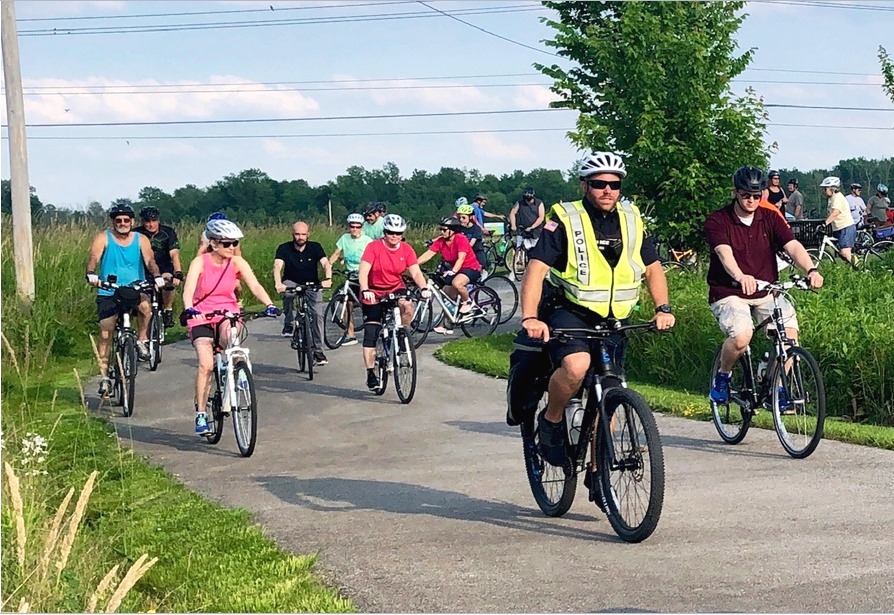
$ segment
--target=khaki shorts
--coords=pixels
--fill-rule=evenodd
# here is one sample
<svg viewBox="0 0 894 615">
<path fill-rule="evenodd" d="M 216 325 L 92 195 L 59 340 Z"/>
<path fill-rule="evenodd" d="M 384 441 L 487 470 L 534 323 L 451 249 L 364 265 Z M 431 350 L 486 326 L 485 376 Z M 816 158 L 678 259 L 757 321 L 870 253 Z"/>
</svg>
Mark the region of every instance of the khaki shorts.
<svg viewBox="0 0 894 615">
<path fill-rule="evenodd" d="M 710 305 L 711 310 L 717 320 L 722 331 L 729 337 L 735 337 L 743 332 L 753 330 L 755 322 L 760 322 L 772 315 L 774 304 L 772 296 L 768 295 L 766 297 L 755 299 L 744 299 L 737 296 L 730 296 L 722 299 Z M 782 310 L 783 320 L 787 329 L 800 330 L 793 305 L 783 296 L 779 296 L 779 305 Z"/>
</svg>

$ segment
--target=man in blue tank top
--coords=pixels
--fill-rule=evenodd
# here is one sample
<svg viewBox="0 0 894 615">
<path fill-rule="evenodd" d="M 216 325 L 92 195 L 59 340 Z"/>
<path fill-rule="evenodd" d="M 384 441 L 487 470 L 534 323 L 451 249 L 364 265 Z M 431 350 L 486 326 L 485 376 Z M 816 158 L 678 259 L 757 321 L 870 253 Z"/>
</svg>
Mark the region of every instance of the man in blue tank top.
<svg viewBox="0 0 894 615">
<path fill-rule="evenodd" d="M 162 288 L 165 282 L 156 263 L 150 241 L 146 236 L 133 232 L 134 220 L 134 211 L 130 204 L 120 201 L 113 204 L 109 212 L 113 228 L 97 234 L 93 240 L 87 264 L 86 277 L 89 284 L 96 287 L 111 274 L 117 276 L 117 284 L 124 286 L 144 278 L 143 266 L 153 277 L 157 287 Z M 111 382 L 108 377 L 108 357 L 111 340 L 117 320 L 118 308 L 114 298 L 114 291 L 99 288 L 96 300 L 100 334 L 98 349 L 102 379 L 99 391 L 100 396 L 107 397 L 111 391 Z M 148 360 L 148 326 L 151 313 L 149 298 L 144 294 L 139 305 L 137 352 L 140 360 Z"/>
</svg>

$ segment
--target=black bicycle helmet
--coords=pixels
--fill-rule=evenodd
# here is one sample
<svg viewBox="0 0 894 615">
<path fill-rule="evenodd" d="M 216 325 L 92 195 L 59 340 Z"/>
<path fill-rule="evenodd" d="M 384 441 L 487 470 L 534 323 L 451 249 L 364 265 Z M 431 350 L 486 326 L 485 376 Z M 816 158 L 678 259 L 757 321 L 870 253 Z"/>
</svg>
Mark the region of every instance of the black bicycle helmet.
<svg viewBox="0 0 894 615">
<path fill-rule="evenodd" d="M 373 205 L 375 205 L 375 211 L 379 211 L 383 214 L 387 213 L 387 205 L 383 202 L 377 202 Z"/>
<path fill-rule="evenodd" d="M 365 207 L 362 213 L 364 217 L 379 211 L 378 207 L 378 203 L 374 202 L 369 202 Z"/>
<path fill-rule="evenodd" d="M 463 227 L 458 218 L 449 216 L 441 219 L 439 226 L 444 227 L 450 228 L 452 230 L 456 231 Z"/>
<path fill-rule="evenodd" d="M 764 190 L 767 186 L 767 179 L 761 170 L 755 167 L 749 166 L 738 168 L 733 177 L 733 182 L 735 189 L 751 193 L 755 193 Z"/>
<path fill-rule="evenodd" d="M 120 215 L 127 215 L 134 219 L 135 213 L 131 204 L 126 201 L 121 200 L 113 202 L 113 203 L 109 211 L 109 217 L 114 218 Z"/>
<path fill-rule="evenodd" d="M 153 206 L 146 206 L 141 209 L 139 213 L 140 217 L 143 221 L 158 220 L 160 217 L 160 212 L 157 207 Z"/>
<path fill-rule="evenodd" d="M 770 170 L 767 175 L 768 179 L 771 179 L 775 177 L 779 177 L 780 175 L 778 171 L 776 170 Z"/>
<path fill-rule="evenodd" d="M 535 191 L 533 187 L 528 187 L 524 190 L 523 197 L 526 198 L 533 198 L 535 195 Z"/>
<path fill-rule="evenodd" d="M 474 197 L 473 201 L 486 201 L 487 199 L 486 195 L 479 193 Z"/>
<path fill-rule="evenodd" d="M 799 182 L 796 178 L 792 178 L 788 180 L 787 184 L 797 187 L 799 186 Z"/>
</svg>

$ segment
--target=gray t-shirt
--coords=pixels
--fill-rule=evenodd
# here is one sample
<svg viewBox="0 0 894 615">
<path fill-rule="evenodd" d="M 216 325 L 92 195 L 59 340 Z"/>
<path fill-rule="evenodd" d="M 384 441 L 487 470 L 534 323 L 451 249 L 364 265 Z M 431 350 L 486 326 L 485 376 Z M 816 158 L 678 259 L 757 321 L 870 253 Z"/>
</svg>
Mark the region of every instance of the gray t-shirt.
<svg viewBox="0 0 894 615">
<path fill-rule="evenodd" d="M 890 206 L 890 202 L 887 197 L 883 198 L 876 194 L 870 198 L 867 204 L 871 211 L 870 215 L 878 220 L 882 222 L 886 222 L 886 209 Z"/>
<path fill-rule="evenodd" d="M 788 195 L 788 200 L 785 206 L 785 211 L 795 217 L 796 210 L 803 209 L 803 204 L 804 200 L 801 191 L 795 191 Z M 803 211 L 795 218 L 800 219 L 803 215 Z"/>
</svg>

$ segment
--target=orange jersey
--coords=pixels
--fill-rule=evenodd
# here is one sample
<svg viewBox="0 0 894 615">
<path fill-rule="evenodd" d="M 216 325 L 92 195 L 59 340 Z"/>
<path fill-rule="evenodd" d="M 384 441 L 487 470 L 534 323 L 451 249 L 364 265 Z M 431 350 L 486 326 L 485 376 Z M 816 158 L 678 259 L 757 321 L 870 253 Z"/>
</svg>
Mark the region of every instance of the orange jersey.
<svg viewBox="0 0 894 615">
<path fill-rule="evenodd" d="M 780 209 L 765 199 L 762 198 L 759 202 L 759 206 L 773 211 L 781 218 L 786 225 L 790 227 L 790 224 Z"/>
</svg>

